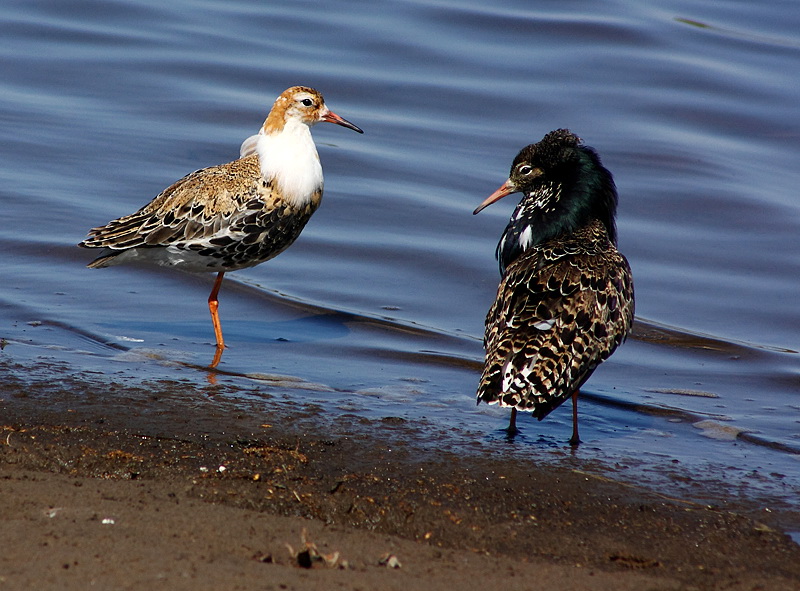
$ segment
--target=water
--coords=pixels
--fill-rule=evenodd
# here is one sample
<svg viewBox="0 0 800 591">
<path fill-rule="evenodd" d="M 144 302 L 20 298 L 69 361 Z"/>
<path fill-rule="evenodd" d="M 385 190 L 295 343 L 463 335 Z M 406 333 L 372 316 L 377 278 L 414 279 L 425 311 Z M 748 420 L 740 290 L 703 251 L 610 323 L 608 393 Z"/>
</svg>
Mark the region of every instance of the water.
<svg viewBox="0 0 800 591">
<path fill-rule="evenodd" d="M 246 401 L 267 392 L 335 412 L 371 417 L 401 416 L 421 424 L 446 446 L 469 453 L 521 454 L 536 462 L 564 456 L 571 426 L 568 404 L 540 423 L 522 420 L 523 435 L 510 445 L 502 436 L 508 411 L 473 404 L 482 357 L 483 318 L 499 281 L 493 250 L 514 205 L 513 197 L 473 218 L 471 210 L 504 181 L 517 150 L 557 127 L 569 127 L 598 150 L 619 184 L 619 246 L 631 262 L 637 286 L 636 334 L 589 380 L 581 408 L 582 458 L 602 460 L 622 477 L 647 482 L 677 494 L 690 482 L 705 482 L 709 497 L 718 491 L 796 509 L 800 491 L 800 308 L 800 203 L 798 199 L 800 144 L 800 13 L 795 2 L 541 2 L 533 9 L 529 2 L 349 2 L 173 1 L 37 2 L 5 2 L 0 10 L 0 196 L 5 222 L 0 228 L 4 278 L 0 291 L 0 369 L 9 379 L 48 382 L 67 372 L 81 380 L 174 381 L 207 387 L 214 339 L 205 302 L 214 277 L 143 267 L 85 270 L 93 254 L 74 247 L 88 228 L 137 209 L 170 183 L 195 169 L 235 159 L 240 142 L 258 129 L 278 92 L 297 83 L 322 90 L 331 109 L 365 129 L 363 136 L 326 124 L 313 130 L 327 177 L 324 203 L 293 248 L 269 263 L 227 276 L 221 294 L 221 315 L 228 349 L 213 380 Z"/>
</svg>

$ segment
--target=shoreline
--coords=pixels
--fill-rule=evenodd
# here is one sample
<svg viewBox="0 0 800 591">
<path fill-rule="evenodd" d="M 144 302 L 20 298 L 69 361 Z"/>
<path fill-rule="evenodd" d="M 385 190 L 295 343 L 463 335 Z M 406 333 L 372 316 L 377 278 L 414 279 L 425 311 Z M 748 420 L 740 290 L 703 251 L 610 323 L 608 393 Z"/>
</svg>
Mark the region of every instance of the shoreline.
<svg viewBox="0 0 800 591">
<path fill-rule="evenodd" d="M 0 490 L 4 516 L 0 524 L 7 549 L 0 561 L 0 587 L 82 589 L 93 583 L 106 587 L 135 588 L 154 583 L 170 589 L 329 588 L 435 589 L 503 587 L 554 589 L 794 589 L 800 586 L 800 547 L 769 523 L 754 519 L 741 502 L 722 501 L 715 507 L 669 498 L 660 492 L 609 479 L 575 461 L 541 464 L 484 453 L 464 456 L 425 445 L 425 433 L 401 418 L 367 419 L 350 414 L 330 419 L 314 408 L 275 402 L 268 413 L 251 413 L 215 394 L 220 388 L 175 387 L 175 391 L 79 386 L 77 380 L 64 386 L 8 384 L 0 390 L 4 418 L 0 426 Z M 311 559 L 311 570 L 298 565 L 298 554 Z M 381 566 L 393 556 L 401 568 Z"/>
</svg>

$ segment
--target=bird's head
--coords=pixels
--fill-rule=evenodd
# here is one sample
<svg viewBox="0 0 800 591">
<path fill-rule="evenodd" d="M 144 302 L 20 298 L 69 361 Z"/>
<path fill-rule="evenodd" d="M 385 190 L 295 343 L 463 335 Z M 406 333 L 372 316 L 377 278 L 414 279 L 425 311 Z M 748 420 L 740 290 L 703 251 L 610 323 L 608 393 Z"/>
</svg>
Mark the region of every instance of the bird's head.
<svg viewBox="0 0 800 591">
<path fill-rule="evenodd" d="M 311 87 L 295 86 L 284 91 L 276 100 L 268 117 L 264 124 L 262 133 L 269 134 L 282 132 L 288 123 L 300 123 L 310 127 L 319 122 L 330 122 L 353 130 L 359 133 L 364 133 L 361 129 L 328 109 L 321 93 Z"/>
<path fill-rule="evenodd" d="M 548 133 L 540 142 L 524 147 L 514 159 L 507 181 L 474 210 L 475 215 L 489 205 L 513 193 L 522 192 L 522 197 L 510 219 L 497 247 L 497 256 L 502 274 L 513 261 L 530 248 L 574 231 L 596 219 L 603 223 L 612 242 L 616 243 L 615 219 L 617 202 L 617 193 L 611 173 L 603 167 L 597 154 L 593 149 L 582 144 L 582 140 L 565 128 Z"/>
<path fill-rule="evenodd" d="M 538 242 L 567 231 L 572 231 L 593 219 L 600 219 L 606 226 L 610 237 L 614 242 L 616 235 L 614 219 L 616 214 L 617 196 L 611 173 L 603 167 L 597 154 L 593 149 L 582 144 L 581 139 L 567 129 L 560 129 L 549 133 L 541 140 L 522 149 L 514 159 L 507 181 L 475 209 L 474 215 L 489 205 L 510 194 L 520 192 L 523 196 L 509 225 L 516 223 L 534 225 L 539 234 Z"/>
</svg>

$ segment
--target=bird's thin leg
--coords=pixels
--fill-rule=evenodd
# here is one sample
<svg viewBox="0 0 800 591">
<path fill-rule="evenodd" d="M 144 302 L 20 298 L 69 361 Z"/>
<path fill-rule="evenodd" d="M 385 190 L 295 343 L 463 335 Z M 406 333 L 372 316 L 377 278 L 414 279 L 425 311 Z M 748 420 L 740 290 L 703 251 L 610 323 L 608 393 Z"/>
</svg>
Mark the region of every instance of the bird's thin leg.
<svg viewBox="0 0 800 591">
<path fill-rule="evenodd" d="M 209 366 L 209 369 L 215 369 L 220 362 L 224 349 L 225 348 L 217 346 L 215 350 L 214 358 L 213 359 Z M 208 378 L 209 382 L 213 385 L 217 384 L 216 383 L 216 372 L 210 372 Z"/>
<path fill-rule="evenodd" d="M 571 438 L 569 441 L 570 445 L 575 446 L 579 445 L 581 441 L 578 434 L 578 419 L 577 402 L 579 391 L 580 390 L 576 390 L 572 395 L 572 403 L 573 433 Z"/>
<path fill-rule="evenodd" d="M 514 407 L 512 407 L 509 425 L 506 430 L 509 436 L 513 436 L 520 432 L 519 431 L 516 426 L 516 421 L 517 409 Z"/>
<path fill-rule="evenodd" d="M 216 340 L 216 345 L 218 350 L 221 350 L 225 348 L 218 312 L 219 303 L 218 300 L 218 295 L 224 275 L 224 272 L 219 272 L 215 281 L 210 295 L 208 299 L 208 304 L 212 319 Z"/>
</svg>

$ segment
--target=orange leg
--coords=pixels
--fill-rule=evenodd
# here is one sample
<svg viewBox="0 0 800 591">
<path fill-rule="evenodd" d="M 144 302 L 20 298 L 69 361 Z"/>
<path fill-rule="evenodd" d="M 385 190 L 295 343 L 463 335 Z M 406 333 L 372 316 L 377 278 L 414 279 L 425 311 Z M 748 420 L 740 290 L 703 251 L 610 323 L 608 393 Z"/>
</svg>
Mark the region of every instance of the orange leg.
<svg viewBox="0 0 800 591">
<path fill-rule="evenodd" d="M 224 348 L 220 347 L 216 347 L 215 352 L 214 358 L 209 366 L 210 370 L 216 368 L 220 361 L 224 350 Z M 216 385 L 216 374 L 212 372 L 213 373 L 209 373 L 208 380 L 212 385 Z"/>
<path fill-rule="evenodd" d="M 577 401 L 579 392 L 577 389 L 572 395 L 573 424 L 573 433 L 571 438 L 569 441 L 570 445 L 575 446 L 579 445 L 581 442 L 578 433 L 578 420 Z"/>
<path fill-rule="evenodd" d="M 216 345 L 218 350 L 224 349 L 225 346 L 218 314 L 218 310 L 219 304 L 218 299 L 218 295 L 224 275 L 224 272 L 219 272 L 216 279 L 210 295 L 208 299 L 208 304 L 212 319 L 216 340 Z"/>
</svg>

